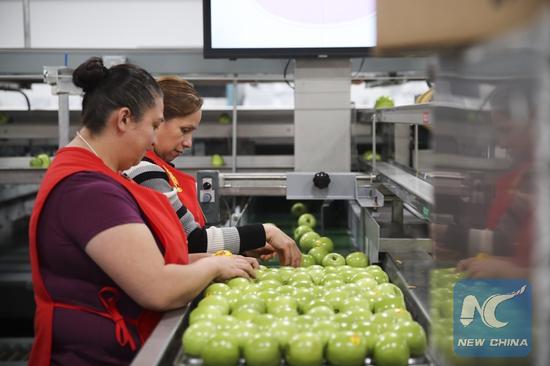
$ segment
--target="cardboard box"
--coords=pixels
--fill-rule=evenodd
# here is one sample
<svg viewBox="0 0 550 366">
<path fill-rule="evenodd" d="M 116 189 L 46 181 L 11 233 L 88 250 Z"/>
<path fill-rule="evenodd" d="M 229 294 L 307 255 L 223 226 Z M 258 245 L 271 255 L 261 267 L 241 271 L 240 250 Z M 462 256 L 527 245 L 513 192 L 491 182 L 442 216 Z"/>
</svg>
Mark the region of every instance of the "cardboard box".
<svg viewBox="0 0 550 366">
<path fill-rule="evenodd" d="M 377 0 L 377 54 L 384 54 L 399 53 L 400 51 L 445 49 L 463 46 L 488 39 L 509 30 L 527 23 L 538 13 L 546 1 L 542 0 Z"/>
</svg>

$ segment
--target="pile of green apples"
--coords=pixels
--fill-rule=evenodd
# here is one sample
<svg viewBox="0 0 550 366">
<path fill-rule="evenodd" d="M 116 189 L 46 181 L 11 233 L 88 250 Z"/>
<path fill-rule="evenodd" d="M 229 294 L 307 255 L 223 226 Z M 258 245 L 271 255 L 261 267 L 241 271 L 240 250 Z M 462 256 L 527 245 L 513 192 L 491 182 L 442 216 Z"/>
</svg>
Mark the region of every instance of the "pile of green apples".
<svg viewBox="0 0 550 366">
<path fill-rule="evenodd" d="M 350 254 L 345 257 L 343 255 L 334 252 L 334 244 L 331 238 L 321 235 L 314 231 L 317 221 L 314 215 L 307 213 L 301 213 L 298 219 L 296 228 L 294 231 L 294 239 L 298 244 L 302 252 L 302 267 L 308 267 L 314 265 L 320 265 L 325 267 L 330 266 L 338 266 L 347 265 L 353 267 L 365 267 L 369 264 L 367 256 L 361 252 L 355 252 Z M 293 214 L 302 210 L 295 210 L 296 203 L 291 210 Z"/>
<path fill-rule="evenodd" d="M 189 326 L 183 334 L 183 350 L 189 358 L 201 358 L 204 365 L 228 366 L 236 365 L 244 359 L 246 365 L 279 366 L 283 358 L 289 366 L 310 366 L 328 364 L 345 366 L 364 365 L 366 357 L 372 357 L 376 365 L 407 365 L 410 357 L 422 357 L 426 349 L 426 335 L 421 325 L 412 320 L 411 315 L 406 309 L 402 291 L 396 286 L 388 282 L 388 275 L 378 266 L 354 267 L 347 265 L 325 267 L 315 264 L 308 267 L 294 268 L 290 267 L 270 268 L 262 266 L 257 270 L 255 279 L 235 278 L 223 283 L 213 283 L 204 292 L 204 296 L 189 316 Z"/>
<path fill-rule="evenodd" d="M 49 155 L 44 153 L 37 155 L 30 160 L 29 165 L 32 168 L 47 168 L 49 167 L 51 163 L 51 159 Z"/>
<path fill-rule="evenodd" d="M 459 281 L 465 278 L 465 274 L 457 271 L 453 266 L 452 268 L 441 268 L 435 269 L 430 272 L 430 305 L 431 331 L 434 348 L 442 358 L 444 358 L 451 364 L 457 364 L 460 360 L 454 351 L 453 324 L 453 311 L 454 285 Z"/>
</svg>

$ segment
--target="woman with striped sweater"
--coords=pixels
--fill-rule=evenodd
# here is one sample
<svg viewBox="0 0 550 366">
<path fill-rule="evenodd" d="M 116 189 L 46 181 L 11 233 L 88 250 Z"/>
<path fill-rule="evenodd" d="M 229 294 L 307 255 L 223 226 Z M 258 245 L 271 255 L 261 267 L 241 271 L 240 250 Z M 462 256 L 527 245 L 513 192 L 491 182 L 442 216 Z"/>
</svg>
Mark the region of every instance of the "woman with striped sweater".
<svg viewBox="0 0 550 366">
<path fill-rule="evenodd" d="M 127 170 L 126 174 L 140 184 L 165 194 L 169 199 L 187 235 L 190 253 L 211 253 L 224 249 L 236 253 L 245 253 L 256 256 L 268 257 L 278 255 L 282 265 L 299 266 L 302 257 L 294 241 L 273 224 L 254 224 L 237 227 L 206 227 L 205 220 L 196 195 L 196 182 L 193 177 L 176 169 L 170 162 L 183 153 L 185 149 L 191 148 L 193 132 L 198 128 L 202 117 L 202 99 L 193 86 L 188 81 L 171 77 L 162 79 L 158 82 L 164 94 L 164 121 L 158 130 L 156 143 L 139 164 Z"/>
</svg>

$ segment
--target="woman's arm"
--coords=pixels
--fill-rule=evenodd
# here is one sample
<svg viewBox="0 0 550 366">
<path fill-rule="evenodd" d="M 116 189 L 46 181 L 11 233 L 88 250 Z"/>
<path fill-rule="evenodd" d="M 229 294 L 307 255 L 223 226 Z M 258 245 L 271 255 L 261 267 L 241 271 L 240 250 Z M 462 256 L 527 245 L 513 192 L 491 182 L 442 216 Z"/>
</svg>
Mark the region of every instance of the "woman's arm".
<svg viewBox="0 0 550 366">
<path fill-rule="evenodd" d="M 175 189 L 170 185 L 168 176 L 164 170 L 159 166 L 149 161 L 142 161 L 137 165 L 127 170 L 125 174 L 140 184 L 164 194 L 169 200 L 180 221 L 188 239 L 188 247 L 190 253 L 213 253 L 220 250 L 228 250 L 234 253 L 240 253 L 249 250 L 260 248 L 265 245 L 265 233 L 261 224 L 246 225 L 241 227 L 225 227 L 221 228 L 215 227 L 201 228 L 195 219 L 192 213 L 188 210 L 180 199 Z"/>
<path fill-rule="evenodd" d="M 205 258 L 211 256 L 211 254 L 207 253 L 191 253 L 187 256 L 189 257 L 189 262 L 192 263 L 200 259 Z"/>
<path fill-rule="evenodd" d="M 246 260 L 239 256 L 211 256 L 200 259 L 188 265 L 165 264 L 162 256 L 151 232 L 145 224 L 126 224 L 113 227 L 99 233 L 88 242 L 85 249 L 88 255 L 133 299 L 143 307 L 151 310 L 164 311 L 183 306 L 193 299 L 213 280 L 223 280 L 238 276 L 249 278 L 254 276 L 253 266 Z"/>
</svg>

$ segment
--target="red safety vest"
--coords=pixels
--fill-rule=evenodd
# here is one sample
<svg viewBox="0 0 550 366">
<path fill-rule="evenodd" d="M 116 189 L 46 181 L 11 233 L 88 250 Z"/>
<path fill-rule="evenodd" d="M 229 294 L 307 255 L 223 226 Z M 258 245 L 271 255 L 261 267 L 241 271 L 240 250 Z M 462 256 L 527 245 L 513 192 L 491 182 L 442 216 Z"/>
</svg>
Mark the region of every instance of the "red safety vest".
<svg viewBox="0 0 550 366">
<path fill-rule="evenodd" d="M 204 214 L 200 206 L 197 195 L 197 186 L 195 178 L 192 176 L 182 172 L 171 165 L 158 156 L 157 154 L 150 150 L 146 153 L 146 157 L 153 161 L 157 165 L 161 167 L 168 175 L 170 185 L 176 189 L 179 198 L 184 205 L 193 215 L 196 221 L 201 227 L 205 227 L 206 222 Z"/>
<path fill-rule="evenodd" d="M 35 338 L 30 358 L 29 365 L 50 365 L 51 359 L 54 308 L 61 308 L 87 312 L 113 320 L 113 332 L 116 332 L 116 339 L 121 346 L 128 346 L 135 351 L 138 347 L 127 327 L 127 323 L 135 324 L 142 344 L 148 338 L 160 320 L 162 313 L 142 309 L 138 319 L 131 319 L 119 313 L 116 303 L 119 294 L 123 290 L 106 285 L 99 291 L 98 295 L 105 309 L 99 310 L 91 307 L 57 302 L 47 292 L 40 270 L 40 260 L 37 247 L 37 230 L 41 212 L 49 194 L 60 181 L 75 173 L 89 171 L 101 173 L 122 184 L 135 200 L 146 218 L 150 229 L 165 249 L 164 257 L 166 264 L 188 264 L 187 245 L 180 245 L 187 242 L 186 236 L 172 207 L 164 195 L 143 187 L 111 170 L 96 156 L 87 150 L 76 147 L 67 147 L 59 150 L 52 164 L 45 175 L 36 199 L 31 218 L 29 231 L 30 237 L 30 255 L 32 270 L 32 279 L 36 303 L 35 322 Z"/>
<path fill-rule="evenodd" d="M 502 176 L 497 180 L 494 197 L 486 218 L 486 225 L 488 229 L 495 230 L 503 217 L 512 206 L 514 197 L 514 192 L 532 167 L 532 162 L 525 162 Z M 523 218 L 523 222 L 515 237 L 516 247 L 514 261 L 521 265 L 529 265 L 533 239 L 533 232 L 535 228 L 533 222 L 534 211 Z"/>
</svg>

